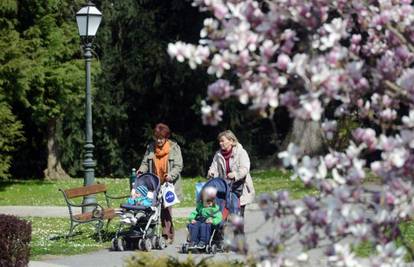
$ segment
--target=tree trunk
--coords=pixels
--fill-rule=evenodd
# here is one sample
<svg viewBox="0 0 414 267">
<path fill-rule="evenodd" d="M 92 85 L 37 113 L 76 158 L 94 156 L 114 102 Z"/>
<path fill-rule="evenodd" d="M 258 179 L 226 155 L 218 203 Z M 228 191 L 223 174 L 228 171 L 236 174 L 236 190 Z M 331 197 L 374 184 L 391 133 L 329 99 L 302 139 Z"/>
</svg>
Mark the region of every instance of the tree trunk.
<svg viewBox="0 0 414 267">
<path fill-rule="evenodd" d="M 62 168 L 58 152 L 58 146 L 56 133 L 57 119 L 53 118 L 48 120 L 48 131 L 47 148 L 48 152 L 47 167 L 44 171 L 44 175 L 46 180 L 53 180 L 66 179 L 70 177 Z"/>
<path fill-rule="evenodd" d="M 307 155 L 316 155 L 324 151 L 325 147 L 323 139 L 321 126 L 320 122 L 310 121 L 306 121 L 296 118 L 295 118 L 293 122 L 292 128 L 286 138 L 283 147 L 286 148 L 289 143 L 293 143 L 299 146 L 300 149 Z"/>
</svg>

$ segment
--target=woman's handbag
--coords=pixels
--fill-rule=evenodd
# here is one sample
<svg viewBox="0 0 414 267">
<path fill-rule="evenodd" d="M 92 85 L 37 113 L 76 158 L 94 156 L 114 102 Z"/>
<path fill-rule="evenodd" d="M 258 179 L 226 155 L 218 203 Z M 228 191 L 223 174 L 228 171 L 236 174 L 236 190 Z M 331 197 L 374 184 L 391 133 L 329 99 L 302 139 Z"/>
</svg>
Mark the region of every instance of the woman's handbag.
<svg viewBox="0 0 414 267">
<path fill-rule="evenodd" d="M 176 204 L 180 202 L 175 192 L 174 184 L 167 182 L 161 186 L 162 197 L 163 199 L 163 206 L 166 208 Z"/>
</svg>

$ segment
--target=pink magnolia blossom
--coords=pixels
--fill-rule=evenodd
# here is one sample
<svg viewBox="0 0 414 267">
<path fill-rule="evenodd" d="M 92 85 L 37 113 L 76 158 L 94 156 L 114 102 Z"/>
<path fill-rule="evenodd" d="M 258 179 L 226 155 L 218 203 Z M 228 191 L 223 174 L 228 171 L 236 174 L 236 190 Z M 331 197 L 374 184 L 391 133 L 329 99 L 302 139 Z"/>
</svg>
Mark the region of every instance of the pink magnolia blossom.
<svg viewBox="0 0 414 267">
<path fill-rule="evenodd" d="M 233 88 L 227 80 L 220 79 L 208 86 L 208 95 L 211 100 L 223 100 L 229 97 Z"/>
<path fill-rule="evenodd" d="M 187 61 L 191 69 L 204 64 L 208 73 L 219 79 L 208 88 L 208 99 L 201 105 L 203 124 L 218 125 L 224 113 L 220 110 L 220 102 L 233 96 L 263 116 L 272 116 L 276 108 L 283 107 L 294 118 L 322 123 L 322 129 L 327 139 L 333 139 L 342 126 L 337 123 L 350 117 L 358 119 L 358 125 L 349 138 L 348 146 L 338 151 L 328 143 L 325 152 L 316 156 L 307 155 L 292 143 L 278 155 L 285 167 L 293 169 L 292 179 L 298 178 L 306 184 L 318 189 L 319 195 L 292 201 L 286 191 L 263 194 L 259 199 L 259 204 L 266 219 L 270 220 L 281 229 L 268 238 L 260 241 L 262 248 L 260 255 L 255 254 L 259 266 L 285 266 L 289 264 L 304 266 L 312 260 L 306 250 L 323 245 L 327 248 L 325 252 L 325 263 L 330 266 L 367 266 L 350 249 L 350 243 L 368 240 L 377 247 L 377 253 L 367 260 L 371 266 L 402 266 L 406 250 L 394 242 L 402 236 L 398 226 L 402 219 L 412 216 L 414 212 L 414 89 L 414 8 L 411 0 L 334 0 L 276 0 L 272 1 L 240 0 L 193 0 L 193 5 L 212 17 L 205 19 L 199 44 L 186 44 L 179 41 L 168 46 L 168 54 L 179 62 Z M 369 189 L 364 182 L 368 170 L 378 177 L 380 187 Z M 294 251 L 279 250 L 295 240 L 303 247 Z M 234 222 L 235 228 L 243 222 Z"/>
</svg>

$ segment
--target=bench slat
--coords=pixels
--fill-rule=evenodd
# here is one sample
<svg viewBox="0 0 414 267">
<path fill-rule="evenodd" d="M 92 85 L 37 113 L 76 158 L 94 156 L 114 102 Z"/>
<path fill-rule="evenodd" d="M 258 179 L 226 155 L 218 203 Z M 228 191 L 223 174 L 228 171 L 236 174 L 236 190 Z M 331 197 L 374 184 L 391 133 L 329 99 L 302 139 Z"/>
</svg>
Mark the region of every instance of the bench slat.
<svg viewBox="0 0 414 267">
<path fill-rule="evenodd" d="M 68 198 L 72 198 L 94 194 L 103 192 L 107 191 L 106 188 L 105 184 L 92 184 L 94 185 L 90 185 L 77 188 L 68 189 L 64 191 L 66 195 Z"/>
<path fill-rule="evenodd" d="M 87 213 L 83 213 L 74 215 L 74 219 L 75 218 L 80 221 L 84 221 L 91 220 L 92 218 L 92 212 L 85 212 Z M 111 219 L 115 217 L 116 216 L 115 211 L 113 208 L 108 208 L 103 210 L 103 218 L 101 219 Z"/>
</svg>

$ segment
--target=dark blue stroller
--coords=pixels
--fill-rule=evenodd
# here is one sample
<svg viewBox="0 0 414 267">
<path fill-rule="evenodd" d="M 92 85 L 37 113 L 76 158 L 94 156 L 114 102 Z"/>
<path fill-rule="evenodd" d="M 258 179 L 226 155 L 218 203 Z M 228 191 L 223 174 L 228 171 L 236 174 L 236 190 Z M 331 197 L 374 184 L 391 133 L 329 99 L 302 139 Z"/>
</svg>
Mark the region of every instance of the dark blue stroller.
<svg viewBox="0 0 414 267">
<path fill-rule="evenodd" d="M 220 178 L 214 178 L 207 181 L 203 186 L 200 191 L 202 192 L 206 187 L 213 187 L 217 189 L 216 202 L 219 207 L 222 214 L 223 221 L 218 225 L 212 228 L 211 236 L 209 241 L 205 248 L 205 252 L 214 254 L 217 252 L 221 252 L 226 251 L 224 244 L 224 230 L 226 226 L 230 214 L 238 214 L 240 211 L 240 207 L 239 200 L 236 194 L 230 191 L 231 186 L 224 179 Z M 186 243 L 183 244 L 181 248 L 182 253 L 186 253 L 190 250 L 200 250 L 196 248 L 190 248 L 189 244 L 190 242 L 188 234 L 187 238 Z M 202 195 L 201 192 L 196 199 L 196 201 L 201 201 Z"/>
<path fill-rule="evenodd" d="M 133 187 L 143 185 L 147 187 L 148 191 L 152 196 L 152 205 L 149 207 L 126 204 L 122 204 L 120 213 L 121 221 L 118 229 L 112 241 L 112 250 L 117 250 L 121 251 L 130 249 L 133 250 L 137 248 L 141 250 L 149 251 L 153 248 L 162 249 L 166 247 L 166 242 L 160 231 L 161 224 L 160 217 L 162 201 L 162 196 L 160 192 L 160 180 L 156 175 L 149 173 L 136 177 Z"/>
</svg>

